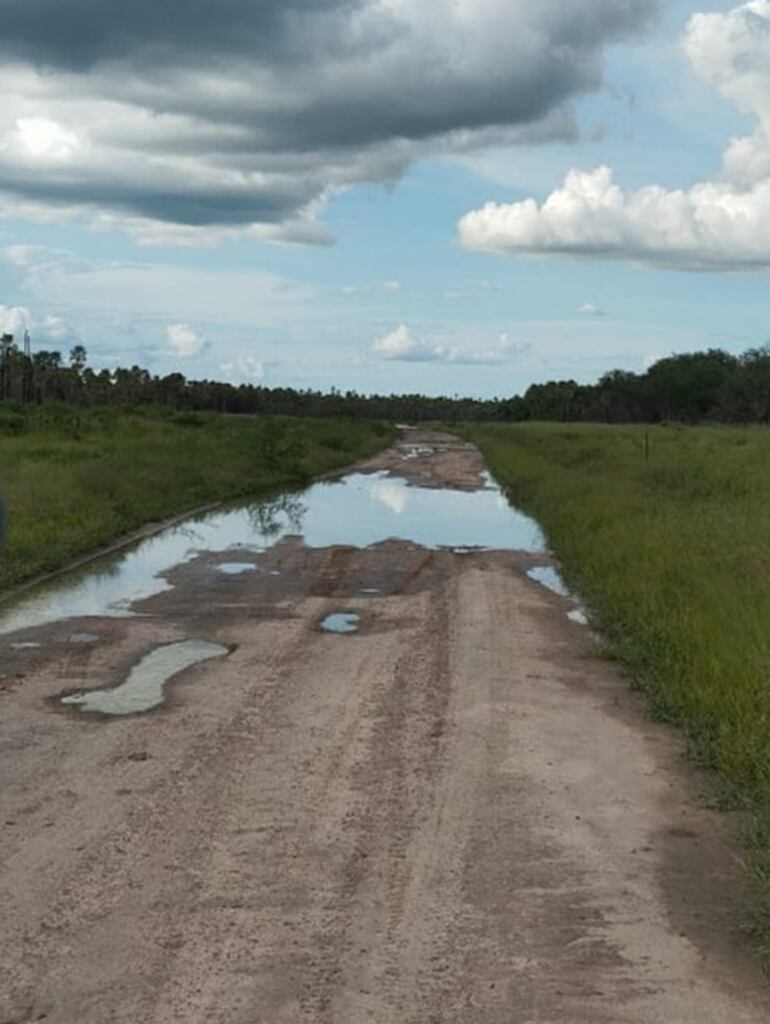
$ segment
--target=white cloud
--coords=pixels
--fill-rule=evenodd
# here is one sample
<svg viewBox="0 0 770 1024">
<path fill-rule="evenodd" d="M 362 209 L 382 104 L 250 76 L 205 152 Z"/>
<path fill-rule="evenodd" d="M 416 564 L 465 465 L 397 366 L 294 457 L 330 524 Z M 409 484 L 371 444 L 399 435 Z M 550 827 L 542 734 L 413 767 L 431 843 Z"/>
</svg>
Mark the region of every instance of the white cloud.
<svg viewBox="0 0 770 1024">
<path fill-rule="evenodd" d="M 358 295 L 368 295 L 379 292 L 383 292 L 390 295 L 398 294 L 402 289 L 402 283 L 395 279 L 390 279 L 377 284 L 344 284 L 340 289 L 343 295 L 350 297 Z"/>
<path fill-rule="evenodd" d="M 599 305 L 592 303 L 584 303 L 578 310 L 579 313 L 584 315 L 598 317 L 606 316 L 606 311 Z"/>
<path fill-rule="evenodd" d="M 33 340 L 41 339 L 50 344 L 65 346 L 78 343 L 81 339 L 78 331 L 64 318 L 54 315 L 46 315 L 40 323 L 32 323 Z"/>
<path fill-rule="evenodd" d="M 32 322 L 32 318 L 30 312 L 24 307 L 0 305 L 0 333 L 13 335 L 17 339 L 23 337 L 25 331 L 29 329 Z"/>
<path fill-rule="evenodd" d="M 388 360 L 415 362 L 429 362 L 445 360 L 448 356 L 448 351 L 441 346 L 415 337 L 407 326 L 402 324 L 392 331 L 375 341 L 371 350 L 373 355 Z"/>
<path fill-rule="evenodd" d="M 262 362 L 251 356 L 242 356 L 233 361 L 221 364 L 220 369 L 229 381 L 237 383 L 243 382 L 250 383 L 263 379 L 265 375 L 265 368 Z"/>
<path fill-rule="evenodd" d="M 36 316 L 27 307 L 0 305 L 0 333 L 12 333 L 18 344 L 22 342 L 25 332 L 29 332 L 34 347 L 38 348 L 42 345 L 70 346 L 81 342 L 79 332 L 67 321 L 61 317 L 53 315 Z"/>
<path fill-rule="evenodd" d="M 76 132 L 66 129 L 56 122 L 43 117 L 17 118 L 14 128 L 7 136 L 6 149 L 18 149 L 22 157 L 26 156 L 32 159 L 46 160 L 56 163 L 63 163 L 75 156 L 76 151 L 82 148 L 82 143 Z"/>
<path fill-rule="evenodd" d="M 186 323 L 175 323 L 167 326 L 165 330 L 167 343 L 171 353 L 181 358 L 190 358 L 198 355 L 208 347 L 208 343 L 203 335 Z"/>
<path fill-rule="evenodd" d="M 508 362 L 526 353 L 531 347 L 527 344 L 515 344 L 506 333 L 501 334 L 496 343 L 486 348 L 468 349 L 455 345 L 448 345 L 435 340 L 416 338 L 408 327 L 403 324 L 376 341 L 371 348 L 371 353 L 380 359 L 405 362 L 434 362 L 476 365 L 492 365 Z"/>
<path fill-rule="evenodd" d="M 624 190 L 615 180 L 612 169 L 604 166 L 588 172 L 573 169 L 541 205 L 532 199 L 511 203 L 490 203 L 465 215 L 459 223 L 459 238 L 466 248 L 482 251 L 614 258 L 694 270 L 735 270 L 770 267 L 770 0 L 752 0 L 724 13 L 698 13 L 689 20 L 682 45 L 696 73 L 759 123 L 751 137 L 730 140 L 725 151 L 721 177 L 699 183 L 688 189 L 670 190 L 654 184 L 637 190 Z"/>
</svg>

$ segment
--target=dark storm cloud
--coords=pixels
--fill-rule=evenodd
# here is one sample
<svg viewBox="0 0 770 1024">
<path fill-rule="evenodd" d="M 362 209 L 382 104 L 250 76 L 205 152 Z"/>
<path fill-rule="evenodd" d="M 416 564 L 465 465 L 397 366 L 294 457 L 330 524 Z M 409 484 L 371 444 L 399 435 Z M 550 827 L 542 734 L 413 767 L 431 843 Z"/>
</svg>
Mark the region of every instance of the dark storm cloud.
<svg viewBox="0 0 770 1024">
<path fill-rule="evenodd" d="M 357 181 L 393 181 L 411 161 L 432 152 L 466 151 L 477 146 L 569 135 L 568 101 L 600 84 L 602 48 L 608 41 L 641 28 L 655 10 L 655 0 L 419 0 L 143 0 L 118 4 L 95 0 L 0 0 L 0 59 L 15 70 L 0 82 L 6 95 L 4 124 L 0 110 L 0 190 L 25 200 L 189 226 L 293 225 L 287 234 L 297 238 L 296 219 L 312 219 L 313 205 L 336 189 Z"/>
<path fill-rule="evenodd" d="M 30 200 L 80 207 L 90 205 L 141 216 L 161 222 L 199 227 L 222 226 L 238 226 L 247 223 L 278 224 L 288 219 L 300 208 L 312 200 L 319 190 L 318 182 L 302 180 L 269 185 L 261 189 L 254 187 L 229 188 L 215 182 L 206 187 L 196 187 L 182 180 L 177 183 L 154 179 L 109 178 L 106 173 L 102 176 L 92 173 L 86 167 L 81 173 L 66 177 L 59 175 L 52 182 L 51 177 L 7 174 L 3 181 L 3 187 Z"/>
<path fill-rule="evenodd" d="M 162 52 L 176 60 L 241 54 L 276 57 L 296 50 L 298 25 L 304 20 L 309 27 L 322 13 L 342 18 L 359 4 L 353 0 L 201 0 L 123 0 L 117 3 L 106 0 L 0 0 L 0 53 L 13 58 L 24 58 L 55 67 L 86 70 L 98 62 L 120 59 L 138 65 L 155 61 Z"/>
</svg>

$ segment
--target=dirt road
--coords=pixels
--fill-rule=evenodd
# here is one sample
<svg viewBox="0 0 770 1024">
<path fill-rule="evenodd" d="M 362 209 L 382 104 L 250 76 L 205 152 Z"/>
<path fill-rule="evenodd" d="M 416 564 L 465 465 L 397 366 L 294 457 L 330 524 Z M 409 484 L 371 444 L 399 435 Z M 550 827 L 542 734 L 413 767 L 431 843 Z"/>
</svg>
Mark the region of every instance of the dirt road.
<svg viewBox="0 0 770 1024">
<path fill-rule="evenodd" d="M 169 574 L 170 588 L 141 602 L 134 618 L 93 617 L 36 626 L 0 637 L 0 819 L 3 823 L 0 905 L 0 1024 L 44 1020 L 49 1024 L 303 1024 L 765 1024 L 770 1018 L 770 992 L 751 955 L 748 896 L 741 880 L 733 822 L 708 807 L 708 783 L 687 765 L 676 733 L 652 722 L 614 664 L 596 657 L 589 630 L 566 619 L 567 602 L 529 579 L 525 570 L 545 559 L 515 552 L 432 550 L 407 541 L 311 548 L 293 536 L 250 556 L 259 570 L 227 575 L 216 568 L 228 556 L 202 552 Z M 58 703 L 62 692 L 115 685 L 157 645 L 193 638 L 219 643 L 227 651 L 176 676 L 162 706 L 143 714 L 110 718 Z M 477 451 L 435 435 L 418 435 L 363 468 L 408 475 L 416 486 L 481 488 L 483 465 Z M 360 615 L 358 632 L 338 635 L 319 628 L 324 616 L 339 610 Z"/>
</svg>

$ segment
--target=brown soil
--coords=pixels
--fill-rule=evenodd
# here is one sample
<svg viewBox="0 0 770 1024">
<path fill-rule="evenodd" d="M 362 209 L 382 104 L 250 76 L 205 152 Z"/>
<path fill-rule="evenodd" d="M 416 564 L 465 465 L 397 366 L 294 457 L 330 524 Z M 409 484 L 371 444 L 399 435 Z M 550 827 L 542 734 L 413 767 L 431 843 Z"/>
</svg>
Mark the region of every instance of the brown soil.
<svg viewBox="0 0 770 1024">
<path fill-rule="evenodd" d="M 752 953 L 749 896 L 738 866 L 737 821 L 710 808 L 710 783 L 687 764 L 678 734 L 652 721 L 614 664 L 598 657 L 588 631 L 566 620 L 566 603 L 526 578 L 533 557 L 511 552 L 456 554 L 393 541 L 366 549 L 310 550 L 291 538 L 260 557 L 260 571 L 229 578 L 213 570 L 225 556 L 202 556 L 171 574 L 172 589 L 144 603 L 135 619 L 84 619 L 1 637 L 0 814 L 3 830 L 0 894 L 0 1024 L 44 1020 L 51 1024 L 303 1024 L 767 1024 L 770 993 Z M 65 690 L 114 684 L 157 643 L 203 637 L 233 649 L 231 654 L 182 673 L 159 711 L 123 719 L 101 719 L 57 706 L 52 699 Z M 436 450 L 405 461 L 398 446 L 363 468 L 395 472 L 423 485 L 479 487 L 484 466 L 477 452 L 453 438 L 423 433 L 402 442 Z M 318 622 L 332 610 L 360 613 L 361 631 L 345 637 L 323 633 Z M 83 631 L 100 637 L 97 643 L 73 646 L 68 635 Z M 41 648 L 12 648 L 19 641 L 40 642 Z"/>
</svg>

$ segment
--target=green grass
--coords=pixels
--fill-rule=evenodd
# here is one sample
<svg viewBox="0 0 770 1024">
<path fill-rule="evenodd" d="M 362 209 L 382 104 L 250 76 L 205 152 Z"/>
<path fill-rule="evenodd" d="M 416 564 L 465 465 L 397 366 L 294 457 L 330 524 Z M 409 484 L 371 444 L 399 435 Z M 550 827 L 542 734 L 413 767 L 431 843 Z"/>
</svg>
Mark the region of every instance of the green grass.
<svg viewBox="0 0 770 1024">
<path fill-rule="evenodd" d="M 572 587 L 580 593 L 660 717 L 684 727 L 694 756 L 720 773 L 724 806 L 751 808 L 757 821 L 748 859 L 755 874 L 762 882 L 770 909 L 770 428 L 605 427 L 593 425 L 521 424 L 508 426 L 468 426 L 463 433 L 480 447 L 512 501 L 539 519 Z M 645 432 L 651 437 L 649 462 L 645 457 Z"/>
<path fill-rule="evenodd" d="M 314 476 L 345 465 L 385 447 L 396 433 L 384 424 L 345 420 L 309 420 L 273 417 L 227 417 L 210 414 L 183 414 L 102 410 L 90 412 L 57 406 L 45 406 L 24 411 L 0 407 L 0 488 L 4 496 L 8 522 L 6 542 L 0 553 L 0 590 L 39 573 L 56 568 L 140 526 L 214 501 L 305 484 Z"/>
</svg>

